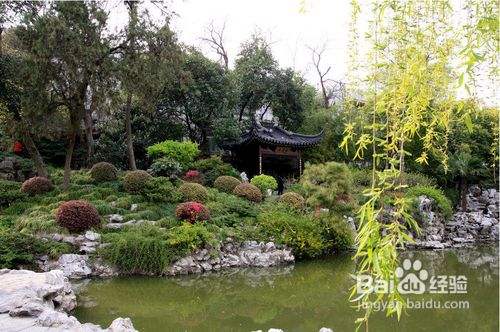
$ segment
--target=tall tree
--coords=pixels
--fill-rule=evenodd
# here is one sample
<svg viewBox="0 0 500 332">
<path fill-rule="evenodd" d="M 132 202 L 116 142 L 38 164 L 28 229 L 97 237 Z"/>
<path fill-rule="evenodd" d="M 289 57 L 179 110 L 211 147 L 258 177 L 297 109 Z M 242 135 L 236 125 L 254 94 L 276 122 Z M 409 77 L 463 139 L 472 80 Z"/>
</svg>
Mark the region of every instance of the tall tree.
<svg viewBox="0 0 500 332">
<path fill-rule="evenodd" d="M 42 16 L 26 15 L 25 19 L 26 23 L 17 30 L 17 34 L 30 58 L 30 65 L 34 74 L 31 78 L 38 81 L 40 86 L 48 86 L 57 98 L 57 105 L 66 112 L 68 121 L 67 137 L 68 141 L 65 160 L 63 187 L 65 189 L 69 188 L 72 157 L 76 140 L 85 112 L 85 99 L 88 87 L 94 75 L 104 65 L 110 54 L 120 47 L 109 47 L 103 38 L 103 34 L 106 24 L 107 14 L 94 2 L 53 2 Z M 43 76 L 35 74 L 44 72 Z"/>
<path fill-rule="evenodd" d="M 166 16 L 164 25 L 156 26 L 149 18 L 146 11 L 139 12 L 139 1 L 125 1 L 129 15 L 129 21 L 124 33 L 126 45 L 118 66 L 118 76 L 123 90 L 124 100 L 123 109 L 125 116 L 125 127 L 127 151 L 130 169 L 137 169 L 136 164 L 133 141 L 131 110 L 135 99 L 139 103 L 141 108 L 146 111 L 154 111 L 162 90 L 174 81 L 179 68 L 179 48 L 176 42 L 175 34 L 170 30 Z"/>
</svg>

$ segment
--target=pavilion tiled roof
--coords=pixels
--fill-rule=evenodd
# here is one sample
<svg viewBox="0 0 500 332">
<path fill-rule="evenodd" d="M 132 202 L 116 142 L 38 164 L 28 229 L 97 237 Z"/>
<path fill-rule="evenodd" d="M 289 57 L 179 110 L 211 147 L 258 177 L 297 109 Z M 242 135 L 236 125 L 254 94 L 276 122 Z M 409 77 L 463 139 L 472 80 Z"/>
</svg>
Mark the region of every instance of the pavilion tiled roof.
<svg viewBox="0 0 500 332">
<path fill-rule="evenodd" d="M 323 137 L 323 131 L 316 135 L 307 135 L 291 132 L 284 129 L 273 123 L 262 124 L 256 121 L 249 130 L 242 134 L 241 138 L 235 145 L 247 144 L 255 142 L 266 144 L 294 147 L 308 147 L 313 146 L 319 143 Z"/>
</svg>

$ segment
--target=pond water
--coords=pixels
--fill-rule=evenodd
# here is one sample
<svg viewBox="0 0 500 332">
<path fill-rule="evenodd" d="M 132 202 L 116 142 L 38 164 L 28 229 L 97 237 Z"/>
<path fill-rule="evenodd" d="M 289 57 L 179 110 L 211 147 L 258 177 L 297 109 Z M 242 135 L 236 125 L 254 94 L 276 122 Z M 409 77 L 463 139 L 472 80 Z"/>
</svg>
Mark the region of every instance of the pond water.
<svg viewBox="0 0 500 332">
<path fill-rule="evenodd" d="M 354 331 L 354 319 L 361 314 L 348 303 L 349 289 L 353 282 L 350 276 L 355 266 L 348 255 L 335 258 L 297 263 L 292 266 L 263 269 L 228 270 L 215 273 L 169 278 L 135 277 L 122 277 L 109 280 L 92 281 L 79 292 L 79 306 L 73 314 L 82 322 L 93 322 L 107 327 L 116 316 L 130 317 L 138 331 L 239 331 L 267 330 L 272 327 L 292 331 L 317 331 L 323 326 L 331 328 L 335 331 Z M 381 313 L 375 313 L 370 321 L 370 331 L 499 331 L 498 249 L 493 247 L 433 252 L 429 251 L 405 252 L 402 256 L 413 261 L 420 260 L 422 264 L 421 270 L 427 270 L 425 294 L 408 296 L 415 306 L 433 300 L 435 305 L 452 305 L 458 301 L 467 301 L 469 307 L 465 309 L 408 309 L 400 322 Z M 451 282 L 446 289 L 431 284 L 431 279 L 438 280 L 437 275 L 446 276 L 463 276 L 467 278 L 467 294 L 431 294 L 429 289 L 454 291 Z"/>
</svg>

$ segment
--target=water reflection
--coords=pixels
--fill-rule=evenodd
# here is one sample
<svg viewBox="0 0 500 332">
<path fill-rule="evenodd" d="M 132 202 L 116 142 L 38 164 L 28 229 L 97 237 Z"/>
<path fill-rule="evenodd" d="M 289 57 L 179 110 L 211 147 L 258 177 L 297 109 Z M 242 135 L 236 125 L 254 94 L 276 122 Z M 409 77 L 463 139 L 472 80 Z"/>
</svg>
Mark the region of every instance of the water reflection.
<svg viewBox="0 0 500 332">
<path fill-rule="evenodd" d="M 82 321 L 98 323 L 106 327 L 115 316 L 129 316 L 140 331 L 248 331 L 278 327 L 291 331 L 316 331 L 324 325 L 336 331 L 353 331 L 353 320 L 359 315 L 348 303 L 349 289 L 352 284 L 349 274 L 353 272 L 355 266 L 348 255 L 320 261 L 298 263 L 294 266 L 262 269 L 233 269 L 208 274 L 170 278 L 151 278 L 143 277 L 123 278 L 101 281 L 94 281 L 82 288 L 79 298 L 81 305 L 74 314 Z M 471 307 L 467 310 L 410 310 L 400 323 L 376 313 L 371 323 L 371 331 L 447 331 L 451 330 L 498 331 L 498 248 L 486 247 L 475 250 L 469 249 L 435 252 L 425 251 L 404 252 L 403 258 L 419 259 L 429 274 L 466 275 L 469 281 L 468 294 L 432 294 L 434 299 L 446 301 L 451 300 L 468 300 Z"/>
</svg>

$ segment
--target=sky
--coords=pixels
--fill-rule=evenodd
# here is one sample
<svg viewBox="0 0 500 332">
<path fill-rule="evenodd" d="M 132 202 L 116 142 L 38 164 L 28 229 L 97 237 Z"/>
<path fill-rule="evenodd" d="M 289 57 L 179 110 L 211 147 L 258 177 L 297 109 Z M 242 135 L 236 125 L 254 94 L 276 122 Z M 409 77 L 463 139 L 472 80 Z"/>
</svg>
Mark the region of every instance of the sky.
<svg viewBox="0 0 500 332">
<path fill-rule="evenodd" d="M 329 79 L 344 80 L 347 69 L 348 24 L 350 19 L 350 6 L 348 0 L 307 0 L 304 7 L 299 0 L 172 0 L 167 5 L 175 12 L 171 22 L 172 27 L 177 33 L 180 41 L 197 47 L 202 50 L 204 54 L 217 61 L 219 57 L 211 50 L 207 43 L 202 41 L 201 37 L 207 36 L 207 27 L 212 21 L 215 27 L 220 27 L 225 23 L 225 46 L 228 50 L 230 63 L 232 65 L 239 51 L 241 43 L 250 38 L 253 33 L 258 31 L 262 33 L 271 44 L 273 53 L 281 67 L 291 67 L 303 74 L 310 84 L 316 84 L 319 80 L 312 64 L 310 47 L 316 48 L 325 45 L 325 51 L 323 57 L 323 68 L 332 67 L 329 73 Z M 120 4 L 112 11 L 111 20 L 112 25 L 118 26 L 126 21 L 127 17 L 124 6 Z M 151 3 L 146 6 L 154 17 L 160 10 Z M 110 0 L 111 6 L 116 2 Z"/>
<path fill-rule="evenodd" d="M 318 75 L 313 67 L 310 47 L 315 48 L 325 46 L 322 63 L 322 71 L 331 66 L 328 78 L 346 82 L 349 32 L 349 23 L 351 19 L 350 0 L 158 0 L 166 5 L 174 14 L 171 20 L 171 26 L 181 42 L 198 47 L 208 57 L 218 61 L 218 57 L 201 38 L 208 35 L 207 28 L 212 21 L 215 27 L 221 27 L 225 22 L 225 45 L 229 54 L 230 66 L 235 62 L 241 43 L 249 39 L 254 32 L 261 32 L 271 44 L 272 52 L 281 67 L 291 67 L 302 74 L 309 83 L 318 87 Z M 107 0 L 107 6 L 113 9 L 110 16 L 111 26 L 119 27 L 127 22 L 127 12 L 122 0 Z M 480 87 L 479 96 L 484 104 L 498 105 L 499 97 L 495 82 L 486 82 Z M 360 19 L 360 52 L 363 53 L 363 32 L 367 27 L 370 10 L 367 0 L 360 0 L 362 9 Z M 150 11 L 152 17 L 161 17 L 161 11 L 155 3 L 145 2 L 144 6 Z M 452 2 L 456 8 L 462 7 L 463 0 L 453 0 Z M 465 89 L 458 92 L 458 97 L 466 97 Z M 458 24 L 459 18 L 454 17 L 454 24 Z"/>
</svg>

